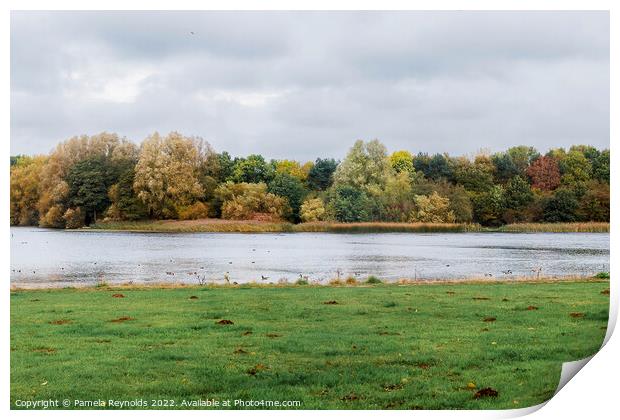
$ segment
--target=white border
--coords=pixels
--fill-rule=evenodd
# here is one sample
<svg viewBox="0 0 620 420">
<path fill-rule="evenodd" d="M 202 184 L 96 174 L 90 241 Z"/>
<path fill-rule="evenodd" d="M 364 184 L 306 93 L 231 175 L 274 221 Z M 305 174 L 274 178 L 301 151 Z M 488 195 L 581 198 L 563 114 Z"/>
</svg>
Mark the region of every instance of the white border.
<svg viewBox="0 0 620 420">
<path fill-rule="evenodd" d="M 189 10 L 444 10 L 609 10 L 611 22 L 611 72 L 610 107 L 611 139 L 618 138 L 618 101 L 620 94 L 618 82 L 618 48 L 620 16 L 619 2 L 608 0 L 579 1 L 575 0 L 553 1 L 549 0 L 493 1 L 486 0 L 448 1 L 385 0 L 381 1 L 359 0 L 355 2 L 316 0 L 312 1 L 305 0 L 287 1 L 280 0 L 262 1 L 241 0 L 219 1 L 178 0 L 174 1 L 154 0 L 150 1 L 94 0 L 87 3 L 74 0 L 57 0 L 52 4 L 48 1 L 9 1 L 2 2 L 3 12 L 0 27 L 3 64 L 0 69 L 2 104 L 1 126 L 3 135 L 0 145 L 4 159 L 0 177 L 2 188 L 2 203 L 0 219 L 5 221 L 3 232 L 5 240 L 1 244 L 1 254 L 5 285 L 9 287 L 10 248 L 8 219 L 9 201 L 9 182 L 10 96 L 9 61 L 10 35 L 10 10 Z M 618 358 L 614 356 L 620 353 L 620 341 L 610 333 L 613 328 L 610 324 L 607 344 L 583 369 L 580 373 L 541 409 L 536 411 L 539 407 L 520 410 L 494 411 L 424 411 L 418 412 L 382 411 L 380 415 L 396 418 L 442 418 L 449 417 L 474 419 L 515 417 L 534 411 L 533 418 L 588 418 L 603 419 L 617 416 L 617 391 L 616 384 L 620 371 Z M 235 418 L 250 415 L 254 418 L 313 418 L 317 415 L 356 418 L 369 418 L 377 414 L 371 411 L 299 412 L 285 411 L 219 412 L 187 411 L 171 413 L 154 411 L 142 412 L 114 412 L 110 411 L 76 412 L 30 412 L 10 411 L 9 415 L 16 418 L 39 418 L 44 415 L 58 418 L 119 417 L 166 419 L 172 414 L 195 418 Z M 4 410 L 9 410 L 10 379 L 9 368 L 10 359 L 9 344 L 9 294 L 4 292 L 1 296 L 2 354 L 2 377 L 0 391 L 4 399 Z M 612 278 L 610 323 L 616 324 L 618 310 L 618 282 Z M 612 223 L 610 264 L 614 272 L 616 255 L 615 240 L 618 226 Z M 612 217 L 614 221 L 618 206 L 618 196 L 612 194 Z M 618 157 L 612 152 L 612 168 L 618 167 Z M 612 169 L 612 187 L 619 178 Z"/>
</svg>

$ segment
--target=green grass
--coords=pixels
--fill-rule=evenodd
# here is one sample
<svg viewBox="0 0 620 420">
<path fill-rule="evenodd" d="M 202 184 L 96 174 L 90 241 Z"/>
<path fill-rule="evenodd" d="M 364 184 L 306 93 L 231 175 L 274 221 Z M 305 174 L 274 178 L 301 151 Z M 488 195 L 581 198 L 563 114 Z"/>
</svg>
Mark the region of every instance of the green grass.
<svg viewBox="0 0 620 420">
<path fill-rule="evenodd" d="M 129 222 L 100 222 L 91 226 L 92 229 L 129 231 L 158 232 L 230 232 L 245 233 L 268 232 L 316 232 L 349 233 L 416 232 L 422 233 L 435 232 L 513 232 L 517 233 L 534 232 L 609 232 L 609 223 L 590 222 L 584 223 L 525 223 L 505 225 L 497 228 L 483 227 L 477 224 L 455 223 L 400 223 L 378 222 L 350 223 L 318 222 L 294 224 L 285 222 L 238 221 L 215 219 L 188 220 L 187 221 L 167 220 L 154 221 L 150 220 Z"/>
<path fill-rule="evenodd" d="M 551 398 L 558 383 L 562 362 L 579 359 L 594 354 L 602 343 L 608 319 L 608 280 L 587 280 L 550 283 L 519 283 L 401 285 L 313 286 L 150 288 L 106 288 L 11 291 L 11 407 L 17 400 L 50 399 L 92 400 L 173 399 L 178 406 L 183 399 L 250 400 L 299 400 L 303 409 L 447 409 L 518 408 L 537 404 Z M 500 392 L 497 397 L 474 398 L 475 392 L 488 386 Z M 215 323 L 223 319 L 234 321 L 230 326 Z M 112 322 L 127 316 L 130 320 Z"/>
</svg>

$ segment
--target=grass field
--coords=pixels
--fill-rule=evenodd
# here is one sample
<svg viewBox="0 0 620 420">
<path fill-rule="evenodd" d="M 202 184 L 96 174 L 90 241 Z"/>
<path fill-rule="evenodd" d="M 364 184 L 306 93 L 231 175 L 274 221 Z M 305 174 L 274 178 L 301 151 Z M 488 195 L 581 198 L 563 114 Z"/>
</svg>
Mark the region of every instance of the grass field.
<svg viewBox="0 0 620 420">
<path fill-rule="evenodd" d="M 49 399 L 115 400 L 152 399 L 174 400 L 174 408 L 181 408 L 182 400 L 300 400 L 300 408 L 382 409 L 517 408 L 538 404 L 552 397 L 559 380 L 562 362 L 588 357 L 599 349 L 607 328 L 609 281 L 589 279 L 548 283 L 517 283 L 401 285 L 382 285 L 347 287 L 312 286 L 145 288 L 106 288 L 11 291 L 11 407 L 18 400 Z"/>
<path fill-rule="evenodd" d="M 318 222 L 294 224 L 286 222 L 243 221 L 216 219 L 200 219 L 198 220 L 152 220 L 129 222 L 100 222 L 91 226 L 92 229 L 129 231 L 158 232 L 234 232 L 243 233 L 266 232 L 320 232 L 343 233 L 420 232 L 512 232 L 518 233 L 535 232 L 609 232 L 609 223 L 597 222 L 571 223 L 526 223 L 505 225 L 497 228 L 483 227 L 477 224 L 455 223 L 400 223 L 378 222 L 350 223 Z"/>
</svg>

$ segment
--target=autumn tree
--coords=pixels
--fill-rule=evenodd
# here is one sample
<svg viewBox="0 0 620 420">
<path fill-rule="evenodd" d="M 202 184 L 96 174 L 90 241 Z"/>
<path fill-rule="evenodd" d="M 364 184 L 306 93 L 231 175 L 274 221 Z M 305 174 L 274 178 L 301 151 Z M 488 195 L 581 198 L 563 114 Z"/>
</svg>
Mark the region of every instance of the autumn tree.
<svg viewBox="0 0 620 420">
<path fill-rule="evenodd" d="M 422 195 L 416 195 L 414 199 L 415 205 L 415 209 L 410 213 L 409 221 L 413 222 L 436 223 L 452 223 L 456 220 L 454 214 L 449 207 L 449 199 L 445 197 L 440 196 L 437 192 L 433 192 L 430 196 Z"/>
<path fill-rule="evenodd" d="M 319 198 L 312 198 L 304 201 L 300 209 L 300 215 L 302 222 L 316 222 L 324 220 L 325 214 L 326 212 L 323 201 Z"/>
<path fill-rule="evenodd" d="M 40 173 L 46 161 L 46 157 L 38 156 L 33 158 L 24 156 L 20 156 L 13 161 L 10 170 L 10 221 L 11 225 L 20 225 L 25 226 L 38 224 L 39 220 L 39 215 L 37 205 L 40 198 Z"/>
<path fill-rule="evenodd" d="M 177 207 L 190 205 L 204 195 L 204 190 L 199 181 L 199 170 L 203 160 L 199 144 L 200 140 L 195 138 L 187 138 L 176 132 L 173 132 L 163 138 L 157 133 L 145 139 L 141 146 L 139 159 L 135 170 L 134 189 L 138 197 L 145 205 L 151 217 L 173 218 L 177 216 Z"/>
<path fill-rule="evenodd" d="M 414 171 L 413 158 L 412 154 L 410 152 L 403 150 L 392 153 L 389 158 L 391 166 L 397 173 L 404 172 L 412 173 Z"/>
<path fill-rule="evenodd" d="M 551 191 L 558 187 L 560 183 L 560 172 L 558 163 L 556 158 L 549 156 L 541 156 L 532 163 L 528 168 L 526 172 L 531 182 L 531 187 L 544 191 Z"/>
</svg>

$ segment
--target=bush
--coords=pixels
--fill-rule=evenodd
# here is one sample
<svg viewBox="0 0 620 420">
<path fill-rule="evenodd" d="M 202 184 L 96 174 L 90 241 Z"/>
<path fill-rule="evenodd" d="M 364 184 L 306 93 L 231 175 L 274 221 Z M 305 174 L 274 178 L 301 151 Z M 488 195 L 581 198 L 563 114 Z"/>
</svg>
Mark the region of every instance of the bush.
<svg viewBox="0 0 620 420">
<path fill-rule="evenodd" d="M 55 205 L 51 207 L 41 219 L 39 223 L 41 227 L 58 228 L 64 228 L 65 224 L 65 221 L 63 217 L 63 211 L 61 205 Z"/>
<path fill-rule="evenodd" d="M 603 279 L 610 279 L 610 273 L 608 272 L 598 272 L 594 277 L 594 278 Z"/>
<path fill-rule="evenodd" d="M 178 215 L 180 220 L 193 220 L 207 218 L 209 217 L 209 208 L 207 204 L 202 202 L 197 202 L 189 206 L 182 207 L 178 209 Z"/>
<path fill-rule="evenodd" d="M 382 281 L 378 278 L 376 276 L 372 276 L 372 275 L 368 277 L 366 281 L 367 284 L 382 284 Z"/>
<path fill-rule="evenodd" d="M 85 222 L 85 218 L 80 208 L 71 208 L 67 209 L 67 210 L 63 216 L 65 223 L 65 227 L 68 229 L 77 229 L 83 227 Z"/>
<path fill-rule="evenodd" d="M 248 220 L 254 218 L 276 220 L 280 220 L 286 218 L 290 213 L 290 206 L 285 198 L 267 192 L 267 186 L 263 183 L 254 184 L 246 183 L 235 184 L 228 181 L 227 183 L 219 186 L 215 192 L 216 199 L 223 202 L 221 210 L 222 218 L 226 219 L 241 220 Z"/>
<path fill-rule="evenodd" d="M 316 198 L 312 199 L 307 199 L 301 206 L 300 214 L 302 222 L 316 222 L 324 220 L 325 208 L 323 202 L 320 198 Z"/>
</svg>

